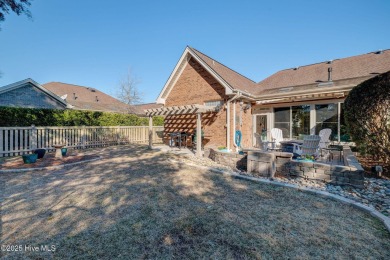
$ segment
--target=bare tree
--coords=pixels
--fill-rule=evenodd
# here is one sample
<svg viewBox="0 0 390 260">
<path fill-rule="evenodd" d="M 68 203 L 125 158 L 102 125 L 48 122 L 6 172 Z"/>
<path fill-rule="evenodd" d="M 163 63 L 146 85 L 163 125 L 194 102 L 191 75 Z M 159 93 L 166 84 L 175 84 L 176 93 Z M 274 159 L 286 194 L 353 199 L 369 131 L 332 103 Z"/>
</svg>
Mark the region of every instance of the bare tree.
<svg viewBox="0 0 390 260">
<path fill-rule="evenodd" d="M 130 113 L 134 112 L 134 105 L 140 104 L 142 101 L 142 94 L 138 89 L 138 87 L 137 87 L 140 82 L 140 80 L 135 76 L 134 75 L 130 69 L 127 74 L 121 81 L 119 87 L 120 85 L 119 93 L 117 94 L 117 98 L 124 103 L 128 105 L 129 105 L 129 111 Z"/>
</svg>

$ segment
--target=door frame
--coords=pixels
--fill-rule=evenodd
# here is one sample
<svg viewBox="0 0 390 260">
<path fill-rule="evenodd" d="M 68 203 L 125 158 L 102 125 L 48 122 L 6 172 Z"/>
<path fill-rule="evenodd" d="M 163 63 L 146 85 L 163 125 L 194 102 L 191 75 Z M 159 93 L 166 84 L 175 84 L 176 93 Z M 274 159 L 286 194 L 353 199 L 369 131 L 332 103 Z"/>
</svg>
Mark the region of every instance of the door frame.
<svg viewBox="0 0 390 260">
<path fill-rule="evenodd" d="M 256 143 L 256 139 L 254 135 L 255 132 L 256 134 L 257 120 L 257 116 L 266 116 L 267 132 L 267 140 L 269 141 L 271 137 L 270 133 L 272 120 L 272 112 L 260 112 L 262 113 L 257 113 L 252 115 L 252 123 L 253 121 L 252 130 L 252 147 L 253 145 L 253 148 Z"/>
</svg>

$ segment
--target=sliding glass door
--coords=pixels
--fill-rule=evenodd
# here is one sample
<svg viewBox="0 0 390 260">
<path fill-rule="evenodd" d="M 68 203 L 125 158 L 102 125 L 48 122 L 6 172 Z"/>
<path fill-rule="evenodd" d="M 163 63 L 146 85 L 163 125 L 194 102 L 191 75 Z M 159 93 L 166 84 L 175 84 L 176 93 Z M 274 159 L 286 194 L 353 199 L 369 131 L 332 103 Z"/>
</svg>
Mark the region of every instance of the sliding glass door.
<svg viewBox="0 0 390 260">
<path fill-rule="evenodd" d="M 292 113 L 292 135 L 293 139 L 303 139 L 304 134 L 305 135 L 310 135 L 310 105 L 303 105 L 299 106 L 295 106 L 291 107 Z"/>
<path fill-rule="evenodd" d="M 332 133 L 330 139 L 333 140 L 337 140 L 338 132 L 338 105 L 337 103 L 333 103 L 331 104 L 325 104 L 315 105 L 316 125 L 316 134 L 318 134 L 321 129 L 323 129 L 328 128 L 332 130 Z"/>
<path fill-rule="evenodd" d="M 332 129 L 331 140 L 338 141 L 340 140 L 339 134 L 341 130 L 341 135 L 346 137 L 340 141 L 344 141 L 348 139 L 345 131 L 345 127 L 343 124 L 343 118 L 342 111 L 339 111 L 340 103 L 329 103 L 327 104 L 308 104 L 296 106 L 280 107 L 274 108 L 274 120 L 273 127 L 281 129 L 283 133 L 283 138 L 298 139 L 303 139 L 303 135 L 319 134 L 320 130 L 327 128 Z M 340 128 L 341 123 L 341 129 Z"/>
<path fill-rule="evenodd" d="M 291 116 L 290 107 L 286 107 L 282 108 L 275 108 L 274 111 L 274 127 L 277 128 L 281 129 L 283 134 L 283 138 L 290 138 L 290 121 Z"/>
</svg>

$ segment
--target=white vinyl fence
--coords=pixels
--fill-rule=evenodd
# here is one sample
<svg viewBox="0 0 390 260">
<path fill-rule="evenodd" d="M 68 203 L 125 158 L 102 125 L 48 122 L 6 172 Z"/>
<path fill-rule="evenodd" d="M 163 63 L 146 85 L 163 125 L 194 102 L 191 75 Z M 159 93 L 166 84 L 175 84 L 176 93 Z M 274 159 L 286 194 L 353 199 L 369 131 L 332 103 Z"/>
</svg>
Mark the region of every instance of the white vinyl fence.
<svg viewBox="0 0 390 260">
<path fill-rule="evenodd" d="M 79 149 L 94 147 L 99 147 L 132 143 L 147 144 L 149 140 L 149 130 L 148 126 L 100 126 L 60 127 L 38 127 L 32 126 L 30 127 L 0 127 L 0 157 L 15 156 L 31 152 L 37 148 L 53 149 L 52 145 L 59 144 L 63 144 L 67 147 L 71 147 Z M 162 143 L 162 136 L 163 126 L 153 126 L 153 143 Z"/>
</svg>

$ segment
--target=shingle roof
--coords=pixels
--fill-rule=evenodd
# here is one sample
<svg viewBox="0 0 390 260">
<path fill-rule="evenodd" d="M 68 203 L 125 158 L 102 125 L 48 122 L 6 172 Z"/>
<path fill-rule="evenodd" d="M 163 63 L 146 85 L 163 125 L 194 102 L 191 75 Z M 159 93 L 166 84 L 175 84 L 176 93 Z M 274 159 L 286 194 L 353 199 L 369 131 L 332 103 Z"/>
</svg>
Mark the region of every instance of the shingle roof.
<svg viewBox="0 0 390 260">
<path fill-rule="evenodd" d="M 110 96 L 94 88 L 75 85 L 57 82 L 51 82 L 41 85 L 46 89 L 61 97 L 67 94 L 66 101 L 77 109 L 84 110 L 100 111 L 113 112 L 120 112 L 124 113 L 129 111 L 129 106 Z M 75 100 L 74 95 L 76 98 Z"/>
<path fill-rule="evenodd" d="M 248 78 L 233 70 L 206 55 L 199 51 L 191 47 L 188 47 L 193 51 L 194 51 L 197 56 L 201 59 L 213 70 L 222 78 L 232 87 L 235 89 L 241 90 L 249 92 L 255 87 L 256 87 L 256 83 Z"/>
<path fill-rule="evenodd" d="M 332 80 L 338 84 L 349 83 L 358 84 L 366 79 L 390 70 L 390 50 L 386 50 L 379 52 L 373 52 L 356 56 L 333 60 L 331 63 L 327 62 L 323 62 L 290 69 L 282 70 L 274 74 L 260 82 L 250 91 L 254 94 L 259 94 L 273 92 L 272 90 L 282 88 L 299 86 L 306 85 L 313 87 L 318 85 L 319 83 L 328 81 L 328 68 L 332 66 Z"/>
<path fill-rule="evenodd" d="M 132 112 L 138 115 L 146 115 L 144 110 L 147 109 L 151 109 L 160 108 L 164 106 L 162 104 L 152 103 L 147 103 L 145 104 L 134 105 L 132 108 Z"/>
</svg>

